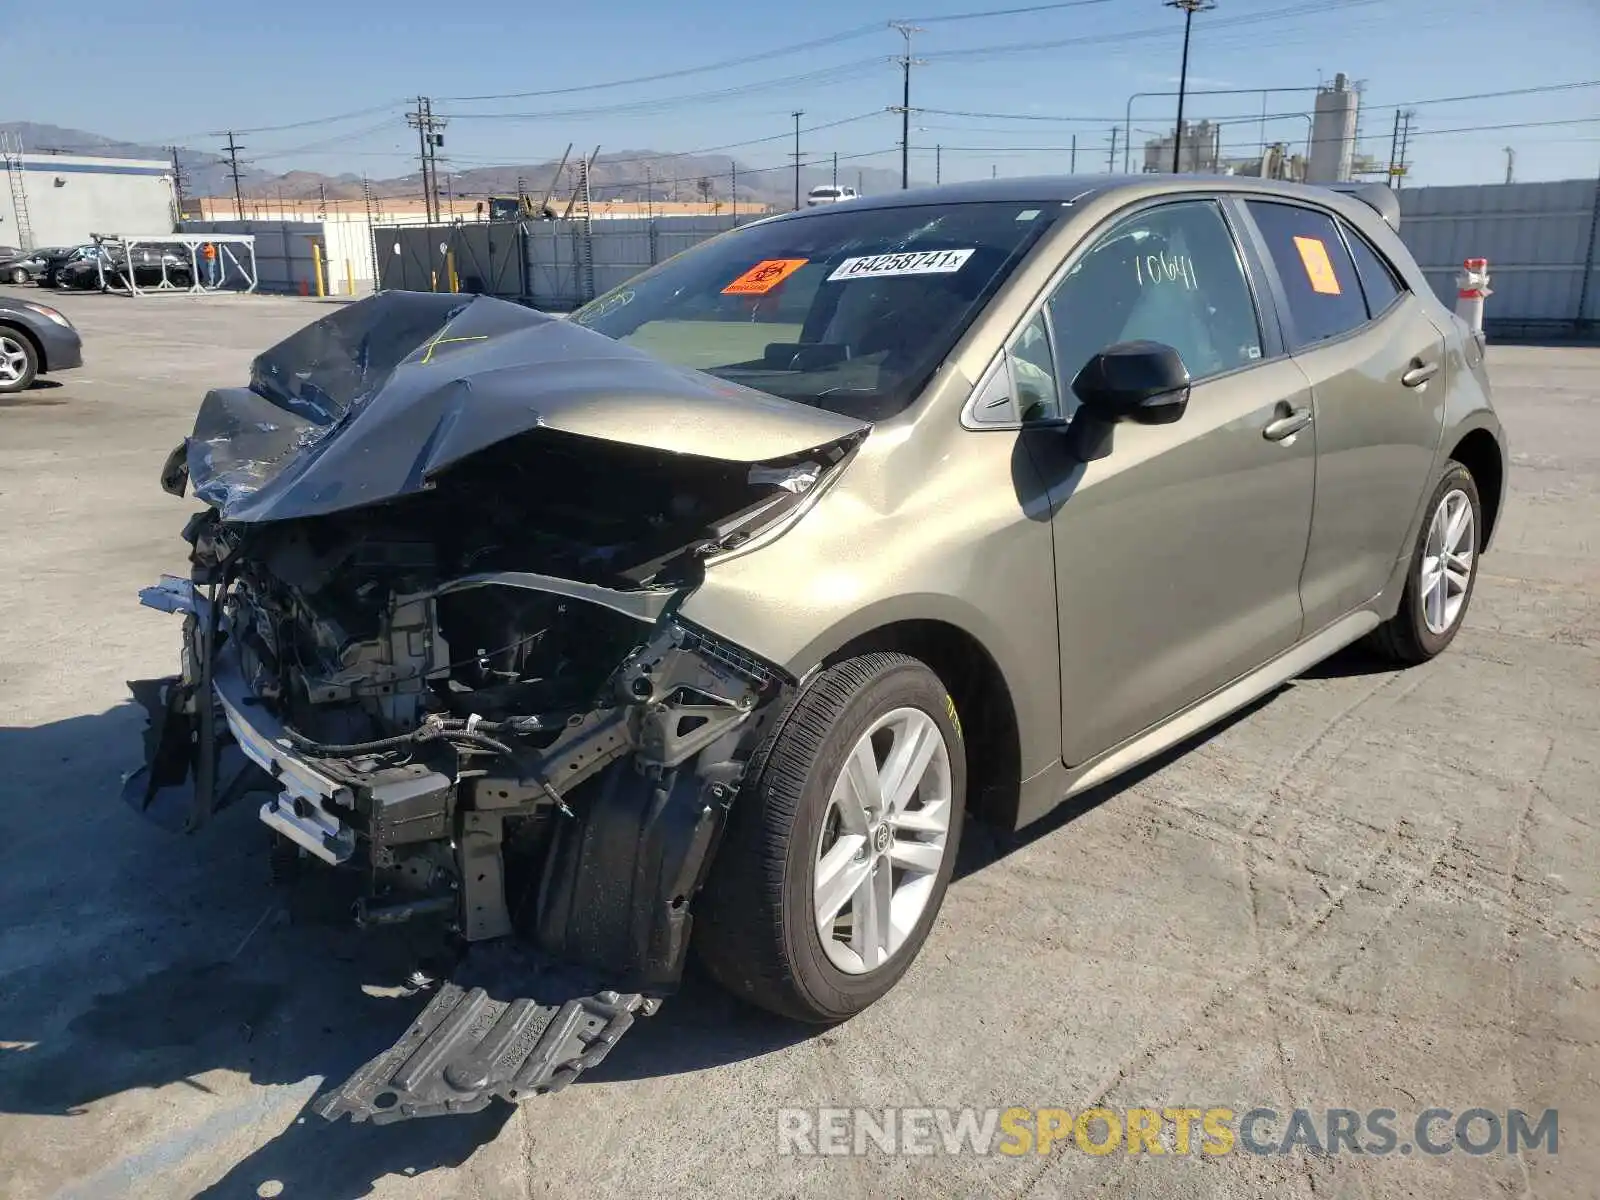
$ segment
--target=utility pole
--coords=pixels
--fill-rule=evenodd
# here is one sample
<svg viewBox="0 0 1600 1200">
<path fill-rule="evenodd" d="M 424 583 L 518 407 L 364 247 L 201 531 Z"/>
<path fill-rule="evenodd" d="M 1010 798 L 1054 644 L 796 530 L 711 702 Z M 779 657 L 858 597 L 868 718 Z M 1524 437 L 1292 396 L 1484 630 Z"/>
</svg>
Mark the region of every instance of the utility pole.
<svg viewBox="0 0 1600 1200">
<path fill-rule="evenodd" d="M 730 188 L 733 224 L 737 225 L 738 210 L 737 205 L 737 160 L 730 159 Z"/>
<path fill-rule="evenodd" d="M 942 143 L 936 146 L 936 175 L 935 182 L 937 186 L 942 182 Z"/>
<path fill-rule="evenodd" d="M 1397 187 L 1397 178 L 1398 152 L 1401 122 L 1401 111 L 1397 108 L 1394 115 L 1393 127 L 1391 139 L 1391 148 L 1388 172 L 1388 183 L 1391 188 Z"/>
<path fill-rule="evenodd" d="M 319 201 L 318 214 L 319 218 L 326 218 L 327 214 L 327 200 L 325 186 L 321 181 L 318 185 Z"/>
<path fill-rule="evenodd" d="M 182 169 L 179 160 L 178 147 L 174 145 L 170 147 L 173 170 L 173 181 L 174 199 L 177 219 L 181 221 L 184 217 L 184 182 Z"/>
<path fill-rule="evenodd" d="M 1207 11 L 1216 7 L 1215 0 L 1165 0 L 1165 5 L 1183 11 L 1185 17 L 1183 46 L 1174 141 L 1173 174 L 1180 171 L 1187 70 L 1192 19 L 1196 12 Z"/>
<path fill-rule="evenodd" d="M 1414 110 L 1406 110 L 1402 115 L 1402 125 L 1400 139 L 1398 169 L 1399 173 L 1396 177 L 1395 184 L 1396 191 L 1402 186 L 1407 170 L 1406 157 L 1407 153 L 1412 121 L 1415 115 Z"/>
<path fill-rule="evenodd" d="M 417 96 L 417 110 L 405 114 L 408 127 L 417 129 L 419 136 L 419 154 L 426 219 L 434 223 L 440 219 L 437 177 L 436 149 L 444 144 L 442 131 L 448 120 L 433 116 L 431 109 L 431 99 L 425 96 Z"/>
<path fill-rule="evenodd" d="M 1108 157 L 1108 173 L 1114 173 L 1115 169 L 1118 135 L 1120 127 L 1114 126 L 1111 129 L 1111 140 L 1110 151 Z"/>
<path fill-rule="evenodd" d="M 793 177 L 794 210 L 798 211 L 800 204 L 800 172 L 801 162 L 800 133 L 800 119 L 804 114 L 803 110 L 797 110 L 792 113 L 794 121 L 794 128 L 795 148 L 792 156 L 794 160 Z"/>
<path fill-rule="evenodd" d="M 1510 146 L 1505 146 L 1503 150 L 1506 156 L 1506 165 L 1505 178 L 1504 182 L 1509 185 L 1514 182 L 1514 165 L 1516 152 L 1514 148 Z"/>
<path fill-rule="evenodd" d="M 382 286 L 379 280 L 383 274 L 378 269 L 378 240 L 373 233 L 373 182 L 363 174 L 362 179 L 362 198 L 366 203 L 366 243 L 373 251 L 373 291 L 378 291 Z"/>
<path fill-rule="evenodd" d="M 911 110 L 910 101 L 910 74 L 912 65 L 922 65 L 922 61 L 914 59 L 911 52 L 913 35 L 924 30 L 906 22 L 896 21 L 889 23 L 889 27 L 900 33 L 905 41 L 904 54 L 899 58 L 903 74 L 903 88 L 902 105 L 897 108 L 902 117 L 901 157 L 902 161 L 902 190 L 909 188 L 909 115 Z"/>
<path fill-rule="evenodd" d="M 228 138 L 227 151 L 236 200 L 236 211 L 238 219 L 244 220 L 244 212 L 239 171 L 238 152 L 245 147 L 237 144 L 232 131 L 228 131 Z"/>
<path fill-rule="evenodd" d="M 1076 133 L 1071 138 L 1070 164 L 1069 173 L 1076 175 L 1077 141 Z"/>
</svg>

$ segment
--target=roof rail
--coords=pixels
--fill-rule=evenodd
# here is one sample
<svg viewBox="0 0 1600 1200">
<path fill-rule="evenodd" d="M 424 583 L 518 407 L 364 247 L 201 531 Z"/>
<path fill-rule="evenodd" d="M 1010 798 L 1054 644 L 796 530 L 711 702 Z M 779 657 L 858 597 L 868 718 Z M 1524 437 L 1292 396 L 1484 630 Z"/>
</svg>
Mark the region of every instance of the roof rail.
<svg viewBox="0 0 1600 1200">
<path fill-rule="evenodd" d="M 1360 200 L 1376 211 L 1389 227 L 1398 233 L 1401 217 L 1401 212 L 1397 194 L 1386 183 L 1342 182 L 1321 185 L 1328 189 L 1350 195 Z"/>
</svg>

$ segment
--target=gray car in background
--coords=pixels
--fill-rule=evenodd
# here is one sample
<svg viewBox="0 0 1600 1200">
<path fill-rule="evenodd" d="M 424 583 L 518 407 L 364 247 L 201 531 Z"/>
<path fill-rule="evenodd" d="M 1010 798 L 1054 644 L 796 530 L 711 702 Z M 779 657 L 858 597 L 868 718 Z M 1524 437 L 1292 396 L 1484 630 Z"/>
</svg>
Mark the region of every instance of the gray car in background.
<svg viewBox="0 0 1600 1200">
<path fill-rule="evenodd" d="M 1482 341 L 1437 300 L 1397 236 L 1395 199 L 1237 178 L 1009 179 L 855 199 L 753 223 L 692 248 L 560 320 L 484 297 L 387 293 L 337 311 L 258 358 L 248 386 L 211 391 L 162 485 L 205 504 L 186 526 L 193 572 L 146 591 L 146 604 L 185 615 L 183 673 L 144 689 L 154 720 L 148 770 L 129 779 L 128 800 L 191 828 L 240 792 L 263 788 L 278 855 L 356 870 L 363 923 L 436 918 L 472 950 L 511 946 L 596 973 L 583 993 L 446 985 L 400 1042 L 318 1103 L 323 1115 L 385 1120 L 476 1108 L 565 1085 L 676 984 L 690 943 L 731 992 L 804 1021 L 841 1021 L 883 995 L 906 971 L 937 917 L 968 816 L 1014 829 L 1228 715 L 1361 638 L 1400 664 L 1433 658 L 1458 634 L 1503 501 L 1507 450 L 1489 396 Z M 251 763 L 230 785 L 220 764 L 231 745 Z"/>
<path fill-rule="evenodd" d="M 76 329 L 65 315 L 53 307 L 0 294 L 0 395 L 20 392 L 30 386 L 38 375 L 79 367 L 82 363 L 81 339 Z"/>
</svg>

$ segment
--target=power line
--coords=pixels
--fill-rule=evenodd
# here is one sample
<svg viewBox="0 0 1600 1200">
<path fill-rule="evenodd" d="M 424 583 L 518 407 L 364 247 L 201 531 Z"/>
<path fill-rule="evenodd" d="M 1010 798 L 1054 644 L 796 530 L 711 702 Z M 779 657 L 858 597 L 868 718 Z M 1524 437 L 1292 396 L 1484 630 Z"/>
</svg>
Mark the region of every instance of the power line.
<svg viewBox="0 0 1600 1200">
<path fill-rule="evenodd" d="M 662 110 L 677 106 L 732 98 L 766 90 L 786 88 L 808 83 L 825 82 L 839 77 L 857 75 L 865 68 L 884 62 L 883 56 L 874 56 L 811 71 L 718 89 L 681 93 L 655 100 L 637 100 L 593 107 L 515 112 L 451 112 L 453 119 L 507 121 L 526 120 L 549 121 L 597 116 L 621 115 Z"/>
<path fill-rule="evenodd" d="M 470 96 L 449 96 L 440 98 L 449 102 L 462 103 L 545 97 L 616 88 L 681 78 L 740 66 L 832 45 L 882 31 L 882 24 L 873 23 L 823 37 L 697 66 L 610 81 L 531 91 Z"/>
<path fill-rule="evenodd" d="M 1589 117 L 1475 125 L 1448 129 L 1418 131 L 1411 134 L 1412 137 L 1438 136 L 1451 134 L 1582 124 L 1590 124 L 1600 122 L 1600 116 Z"/>
<path fill-rule="evenodd" d="M 933 52 L 927 57 L 939 60 L 983 56 L 1019 54 L 1078 45 L 1098 45 L 1171 36 L 1170 25 L 1110 33 L 1081 35 L 1063 39 L 1026 41 Z M 1377 4 L 1381 0 L 1345 0 L 1343 4 L 1331 5 L 1325 2 L 1295 4 L 1288 7 L 1238 17 L 1219 19 L 1208 23 L 1208 29 L 1230 29 L 1278 20 L 1337 12 L 1342 14 L 1353 8 Z"/>
<path fill-rule="evenodd" d="M 1038 13 L 1048 11 L 1085 7 L 1111 2 L 1111 0 L 1066 0 L 1059 2 L 1004 9 L 992 9 L 965 13 L 915 17 L 907 19 L 920 24 L 950 23 L 979 19 Z"/>
<path fill-rule="evenodd" d="M 880 33 L 884 27 L 882 23 L 874 22 L 821 37 L 685 68 L 601 82 L 521 92 L 441 97 L 445 101 L 459 103 L 546 97 L 617 88 L 682 78 L 733 68 L 826 47 Z M 1112 0 L 1060 0 L 1053 3 L 910 18 L 910 23 L 947 23 L 1030 14 L 1110 3 Z"/>
</svg>

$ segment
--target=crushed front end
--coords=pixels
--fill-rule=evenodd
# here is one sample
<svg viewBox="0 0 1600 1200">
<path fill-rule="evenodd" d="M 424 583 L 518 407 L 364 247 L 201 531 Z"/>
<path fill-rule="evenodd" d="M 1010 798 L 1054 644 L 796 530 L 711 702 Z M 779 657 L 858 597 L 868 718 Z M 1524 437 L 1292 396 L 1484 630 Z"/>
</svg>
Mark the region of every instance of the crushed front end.
<svg viewBox="0 0 1600 1200">
<path fill-rule="evenodd" d="M 592 435 L 590 409 L 561 425 L 565 394 L 515 427 L 478 388 L 477 410 L 429 399 L 462 387 L 464 364 L 417 385 L 445 341 L 519 341 L 524 360 L 556 346 L 546 374 L 561 378 L 574 332 L 549 330 L 546 318 L 491 301 L 417 297 L 423 312 L 354 306 L 314 327 L 312 361 L 295 361 L 294 339 L 259 359 L 251 389 L 210 393 L 193 435 L 163 471 L 163 487 L 207 501 L 185 528 L 192 571 L 144 590 L 143 603 L 184 617 L 180 674 L 134 687 L 152 715 L 145 767 L 127 780 L 125 799 L 165 826 L 193 830 L 223 807 L 250 795 L 281 863 L 312 863 L 349 873 L 360 885 L 352 916 L 361 925 L 437 920 L 471 953 L 395 1046 L 317 1102 L 323 1116 L 382 1121 L 474 1109 L 559 1088 L 602 1056 L 634 1019 L 675 987 L 688 945 L 692 906 L 750 755 L 793 682 L 779 669 L 674 615 L 710 559 L 789 521 L 850 449 L 855 433 L 751 464 Z M 347 466 L 318 481 L 318 459 L 361 462 L 361 443 L 386 459 L 368 479 Z M 638 403 L 639 387 L 618 394 L 614 380 L 640 365 L 629 357 L 595 405 Z M 373 341 L 409 319 L 399 347 L 386 354 Z M 757 440 L 783 451 L 766 413 Z M 577 345 L 591 353 L 606 339 L 578 330 Z M 462 453 L 440 454 L 451 438 L 466 437 Z"/>
</svg>

